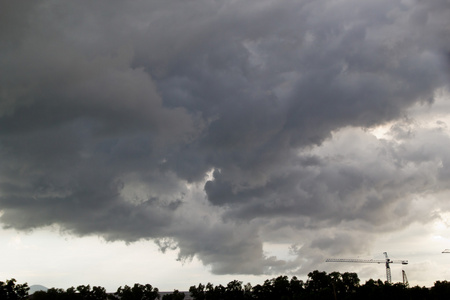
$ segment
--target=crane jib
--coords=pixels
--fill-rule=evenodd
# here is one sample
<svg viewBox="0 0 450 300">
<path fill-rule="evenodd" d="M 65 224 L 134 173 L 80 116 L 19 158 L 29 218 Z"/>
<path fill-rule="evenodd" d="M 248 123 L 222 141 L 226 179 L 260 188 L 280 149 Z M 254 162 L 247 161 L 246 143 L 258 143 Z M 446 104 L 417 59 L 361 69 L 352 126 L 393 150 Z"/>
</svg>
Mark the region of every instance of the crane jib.
<svg viewBox="0 0 450 300">
<path fill-rule="evenodd" d="M 345 262 L 364 263 L 377 263 L 379 264 L 384 263 L 382 264 L 386 263 L 390 264 L 390 263 L 407 265 L 409 261 L 405 260 L 387 260 L 389 261 L 383 260 L 373 260 L 367 259 L 369 260 L 361 259 L 327 259 L 326 262 Z"/>
</svg>

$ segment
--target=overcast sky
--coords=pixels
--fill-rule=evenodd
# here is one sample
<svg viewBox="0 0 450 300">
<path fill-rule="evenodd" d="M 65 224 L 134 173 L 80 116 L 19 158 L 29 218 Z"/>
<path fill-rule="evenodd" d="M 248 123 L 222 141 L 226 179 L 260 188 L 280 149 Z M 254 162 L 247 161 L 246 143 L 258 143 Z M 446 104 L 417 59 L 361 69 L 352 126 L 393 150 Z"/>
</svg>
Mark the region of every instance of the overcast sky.
<svg viewBox="0 0 450 300">
<path fill-rule="evenodd" d="M 361 279 L 385 279 L 384 265 L 325 264 L 326 257 L 382 259 L 384 250 L 394 259 L 409 259 L 409 266 L 392 265 L 392 279 L 401 282 L 401 268 L 406 270 L 410 283 L 430 286 L 437 280 L 450 279 L 450 256 L 440 252 L 450 246 L 450 7 L 448 0 L 312 0 L 54 1 L 0 1 L 0 214 L 2 250 L 0 280 L 14 277 L 20 282 L 65 288 L 81 284 L 102 285 L 112 292 L 122 284 L 149 283 L 163 290 L 187 290 L 191 284 L 225 284 L 234 279 L 255 284 L 282 274 L 306 279 L 306 274 L 314 270 L 357 271 Z"/>
</svg>

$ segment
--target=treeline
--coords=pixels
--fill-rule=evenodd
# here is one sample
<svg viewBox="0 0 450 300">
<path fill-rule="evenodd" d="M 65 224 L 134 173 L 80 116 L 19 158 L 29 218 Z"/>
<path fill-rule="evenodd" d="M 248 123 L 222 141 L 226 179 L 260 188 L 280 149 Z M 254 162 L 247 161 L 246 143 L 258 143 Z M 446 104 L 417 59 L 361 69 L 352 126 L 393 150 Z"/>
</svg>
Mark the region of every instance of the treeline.
<svg viewBox="0 0 450 300">
<path fill-rule="evenodd" d="M 252 287 L 250 284 L 244 285 L 239 281 L 232 281 L 226 286 L 219 285 L 215 287 L 211 284 L 204 285 L 192 286 L 189 291 L 193 298 L 197 300 L 248 300 L 252 299 L 263 300 L 319 300 L 323 299 L 332 300 L 341 300 L 364 299 L 364 300 L 379 299 L 387 300 L 394 299 L 408 299 L 412 300 L 433 299 L 450 299 L 450 282 L 444 281 L 443 282 L 437 281 L 431 289 L 424 287 L 417 287 L 410 288 L 402 283 L 391 284 L 380 280 L 375 281 L 372 278 L 362 285 L 356 273 L 345 273 L 333 272 L 329 274 L 317 270 L 309 273 L 307 281 L 298 280 L 295 276 L 290 279 L 286 276 L 281 276 L 268 280 L 261 284 Z"/>
<path fill-rule="evenodd" d="M 281 276 L 264 281 L 264 283 L 253 286 L 249 283 L 244 285 L 242 281 L 234 280 L 230 282 L 225 286 L 221 285 L 214 286 L 210 283 L 190 287 L 189 294 L 195 300 L 314 300 L 328 299 L 342 300 L 363 299 L 367 300 L 376 299 L 390 300 L 389 299 L 431 300 L 450 299 L 450 282 L 437 280 L 431 288 L 415 286 L 410 287 L 402 283 L 390 283 L 371 279 L 361 285 L 357 273 L 321 272 L 317 270 L 309 273 L 306 282 L 300 280 L 295 277 Z M 161 297 L 159 290 L 149 284 L 119 287 L 115 293 L 107 293 L 103 287 L 86 285 L 65 289 L 53 288 L 46 291 L 39 291 L 30 296 L 28 294 L 29 288 L 27 284 L 16 284 L 15 279 L 0 282 L 0 300 L 11 300 L 31 299 L 36 300 L 149 300 L 161 299 L 166 300 L 183 300 L 186 295 L 176 290 L 172 293 L 165 294 Z"/>
<path fill-rule="evenodd" d="M 176 290 L 172 293 L 160 296 L 158 288 L 154 288 L 149 284 L 144 285 L 136 283 L 131 287 L 127 285 L 123 287 L 119 287 L 115 293 L 107 293 L 104 287 L 98 286 L 82 285 L 76 287 L 71 287 L 66 290 L 59 288 L 51 288 L 46 291 L 35 291 L 32 295 L 28 295 L 29 289 L 30 289 L 27 283 L 21 284 L 16 284 L 16 279 L 11 279 L 4 282 L 0 282 L 0 300 L 21 300 L 25 299 L 40 300 L 153 300 L 157 299 L 168 300 L 182 300 L 185 298 L 185 294 Z"/>
</svg>

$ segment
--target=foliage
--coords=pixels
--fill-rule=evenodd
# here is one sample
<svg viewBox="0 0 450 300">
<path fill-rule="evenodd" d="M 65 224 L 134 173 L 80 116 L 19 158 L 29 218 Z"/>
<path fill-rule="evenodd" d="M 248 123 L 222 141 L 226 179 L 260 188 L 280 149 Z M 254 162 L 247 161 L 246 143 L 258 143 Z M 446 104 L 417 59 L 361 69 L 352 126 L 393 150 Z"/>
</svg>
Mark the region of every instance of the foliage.
<svg viewBox="0 0 450 300">
<path fill-rule="evenodd" d="M 430 293 L 432 297 L 432 299 L 440 300 L 443 299 L 449 299 L 450 291 L 450 282 L 449 282 L 445 280 L 443 281 L 436 281 L 434 285 L 431 289 Z"/>
<path fill-rule="evenodd" d="M 280 276 L 276 278 L 265 280 L 263 284 L 259 284 L 253 287 L 249 283 L 243 289 L 241 281 L 232 281 L 225 287 L 220 285 L 215 287 L 209 282 L 206 286 L 200 283 L 198 286 L 191 286 L 189 291 L 194 300 L 245 300 L 249 299 L 260 300 L 311 300 L 332 299 L 339 300 L 382 299 L 386 300 L 393 299 L 408 299 L 412 300 L 435 299 L 450 299 L 450 283 L 444 282 L 436 282 L 435 287 L 431 289 L 436 295 L 430 296 L 430 290 L 424 287 L 415 287 L 409 288 L 401 283 L 391 284 L 377 280 L 370 279 L 363 285 L 360 284 L 360 280 L 356 273 L 345 273 L 333 272 L 329 274 L 316 270 L 309 273 L 307 281 L 298 280 L 295 276 L 290 279 L 286 276 Z"/>
<path fill-rule="evenodd" d="M 150 284 L 142 285 L 137 283 L 132 287 L 130 287 L 126 285 L 123 287 L 125 288 L 119 287 L 116 293 L 114 294 L 116 295 L 122 300 L 151 300 L 158 299 L 160 298 L 159 291 L 157 288 L 153 288 Z"/>
<path fill-rule="evenodd" d="M 27 283 L 21 284 L 16 284 L 16 280 L 13 278 L 9 280 L 6 280 L 6 282 L 0 281 L 0 299 L 9 300 L 13 300 L 26 299 L 28 296 L 29 287 L 28 287 Z"/>
<path fill-rule="evenodd" d="M 185 298 L 185 294 L 181 292 L 177 291 L 179 290 L 174 290 L 174 292 L 170 294 L 167 294 L 162 297 L 162 300 L 183 300 Z"/>
<path fill-rule="evenodd" d="M 243 285 L 242 281 L 234 280 L 230 282 L 225 286 L 208 283 L 205 285 L 191 286 L 189 290 L 191 297 L 196 300 L 311 300 L 332 299 L 337 300 L 376 299 L 391 300 L 389 299 L 432 300 L 450 299 L 450 281 L 436 281 L 433 287 L 429 288 L 416 286 L 409 287 L 401 283 L 390 283 L 371 279 L 361 285 L 357 273 L 345 273 L 333 272 L 329 274 L 316 270 L 309 273 L 306 283 L 294 276 L 290 280 L 287 275 L 265 280 L 263 284 L 258 284 L 254 287 L 249 283 Z M 81 285 L 75 288 L 71 287 L 66 290 L 57 288 L 51 288 L 46 291 L 39 291 L 30 296 L 29 299 L 36 300 L 149 300 L 160 299 L 159 290 L 149 284 L 143 285 L 135 283 L 132 287 L 127 286 L 119 287 L 114 295 L 106 293 L 105 289 L 99 286 Z M 0 283 L 0 300 L 17 300 L 28 299 L 28 284 L 16 284 L 16 279 L 11 279 Z M 185 300 L 185 293 L 174 290 L 174 292 L 163 296 L 161 300 Z"/>
<path fill-rule="evenodd" d="M 251 285 L 247 283 L 244 287 L 241 281 L 235 280 L 229 282 L 226 287 L 222 286 L 223 285 L 213 286 L 210 282 L 205 286 L 200 283 L 198 287 L 194 286 L 190 287 L 189 291 L 194 299 L 208 300 L 221 299 L 231 299 L 236 300 L 253 299 L 251 293 Z"/>
<path fill-rule="evenodd" d="M 34 293 L 31 297 L 32 300 L 105 300 L 111 298 L 106 292 L 105 287 L 95 286 L 91 289 L 90 285 L 81 285 L 76 288 L 71 287 L 66 290 L 59 288 L 51 288 L 46 291 L 38 291 Z"/>
</svg>

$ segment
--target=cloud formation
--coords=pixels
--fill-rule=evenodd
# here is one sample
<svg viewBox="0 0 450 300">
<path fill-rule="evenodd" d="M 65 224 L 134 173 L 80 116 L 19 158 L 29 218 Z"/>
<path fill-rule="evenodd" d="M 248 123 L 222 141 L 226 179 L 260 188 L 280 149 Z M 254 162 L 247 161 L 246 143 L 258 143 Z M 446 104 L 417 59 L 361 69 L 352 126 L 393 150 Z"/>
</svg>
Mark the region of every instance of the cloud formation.
<svg viewBox="0 0 450 300">
<path fill-rule="evenodd" d="M 423 128 L 406 115 L 408 109 L 421 103 L 424 108 L 434 104 L 438 92 L 447 90 L 450 50 L 450 6 L 445 0 L 426 3 L 415 1 L 220 1 L 191 0 L 168 3 L 164 1 L 143 2 L 96 1 L 20 3 L 8 2 L 0 12 L 0 91 L 0 220 L 5 227 L 26 230 L 55 224 L 76 235 L 99 235 L 108 240 L 132 241 L 153 238 L 162 248 L 178 248 L 180 260 L 196 256 L 216 274 L 244 273 L 253 274 L 306 270 L 326 255 L 367 251 L 379 231 L 390 231 L 433 218 L 433 207 L 447 208 L 439 203 L 424 207 L 423 199 L 430 194 L 448 191 L 449 137 L 444 120 L 430 128 Z M 290 242 L 297 259 L 286 261 L 264 253 L 264 242 Z M 389 139 L 380 139 L 364 130 L 390 123 Z"/>
</svg>

